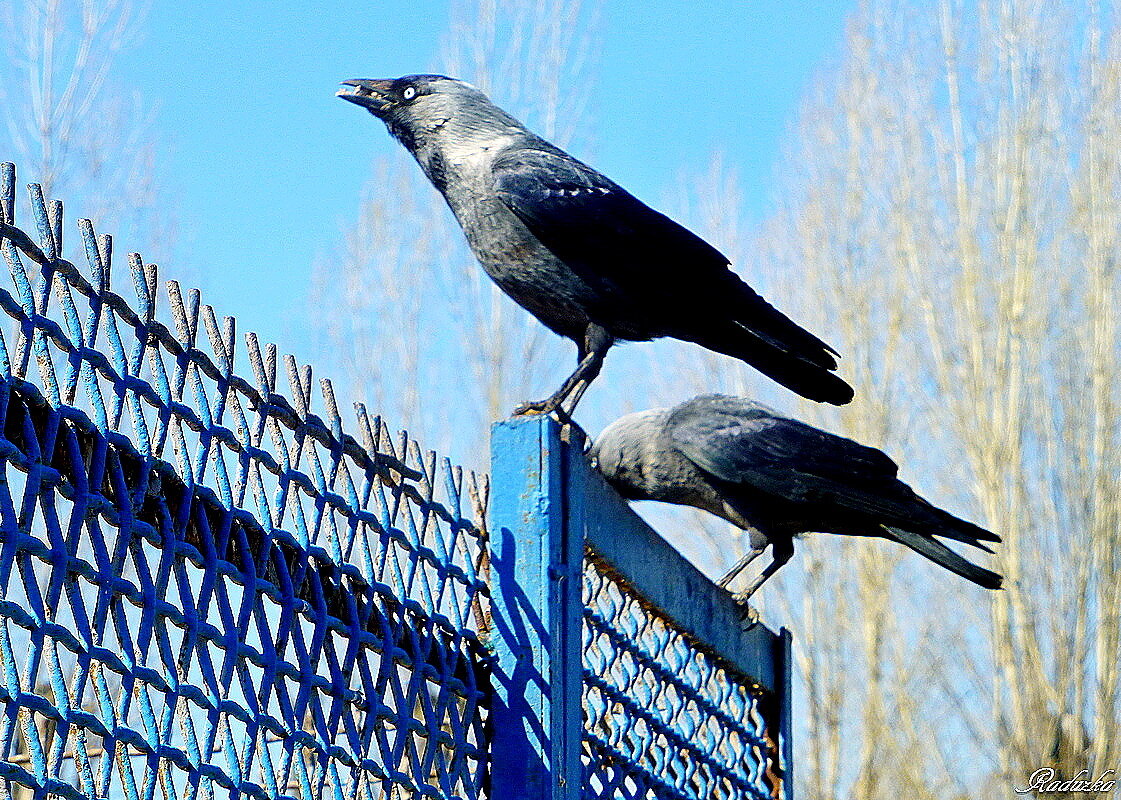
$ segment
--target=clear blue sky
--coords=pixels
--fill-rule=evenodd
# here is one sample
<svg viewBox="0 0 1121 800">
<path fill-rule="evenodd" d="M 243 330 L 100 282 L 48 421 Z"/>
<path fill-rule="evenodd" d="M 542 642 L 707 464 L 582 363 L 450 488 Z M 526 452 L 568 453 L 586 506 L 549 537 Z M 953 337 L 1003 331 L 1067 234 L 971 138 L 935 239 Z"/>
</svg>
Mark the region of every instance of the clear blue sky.
<svg viewBox="0 0 1121 800">
<path fill-rule="evenodd" d="M 303 310 L 315 255 L 329 251 L 356 212 L 360 189 L 370 176 L 371 160 L 398 147 L 375 119 L 333 96 L 338 80 L 432 71 L 447 17 L 447 2 L 318 3 L 226 2 L 153 0 L 140 42 L 123 55 L 114 79 L 154 104 L 159 163 L 177 207 L 181 239 L 175 263 L 163 265 L 168 278 L 188 268 L 203 276 L 204 297 L 219 313 L 237 316 L 242 331 L 251 329 L 305 360 L 316 361 L 303 331 Z M 641 197 L 657 205 L 682 167 L 701 169 L 715 149 L 722 149 L 741 172 L 749 213 L 762 216 L 782 140 L 816 71 L 838 53 L 852 0 L 754 0 L 750 3 L 624 0 L 605 4 L 594 104 L 595 154 L 576 153 Z"/>
</svg>

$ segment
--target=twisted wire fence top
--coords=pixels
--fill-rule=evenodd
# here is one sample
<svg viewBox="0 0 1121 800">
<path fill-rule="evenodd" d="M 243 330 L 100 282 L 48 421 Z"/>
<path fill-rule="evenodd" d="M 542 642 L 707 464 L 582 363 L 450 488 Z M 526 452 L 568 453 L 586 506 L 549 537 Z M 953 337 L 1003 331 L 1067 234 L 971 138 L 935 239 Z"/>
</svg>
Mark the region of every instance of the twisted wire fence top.
<svg viewBox="0 0 1121 800">
<path fill-rule="evenodd" d="M 0 289 L 0 305 L 11 320 L 0 326 L 2 552 L 0 556 L 0 662 L 3 666 L 0 773 L 38 795 L 152 797 L 211 796 L 217 785 L 253 796 L 389 797 L 399 789 L 423 797 L 483 796 L 483 662 L 480 638 L 487 616 L 485 516 L 489 490 L 486 475 L 467 474 L 400 434 L 395 443 L 385 424 L 356 404 L 356 435 L 345 432 L 330 381 L 320 380 L 321 412 L 315 413 L 311 368 L 284 358 L 290 400 L 279 392 L 277 350 L 247 333 L 241 358 L 232 317 L 219 321 L 197 292 L 167 283 L 171 326 L 159 320 L 157 269 L 132 253 L 127 258 L 136 307 L 112 290 L 113 242 L 82 219 L 78 224 L 90 279 L 63 256 L 63 207 L 29 186 L 37 242 L 17 225 L 14 166 L 0 165 L 0 246 L 13 283 Z"/>
<path fill-rule="evenodd" d="M 63 229 L 62 202 L 45 203 L 39 186 L 28 186 L 39 245 L 15 225 L 15 167 L 8 163 L 0 165 L 3 248 L 17 295 L 0 286 L 0 305 L 17 324 L 13 352 L 0 329 L 1 374 L 24 380 L 33 354 L 41 388 L 51 405 L 81 408 L 101 434 L 119 433 L 129 438 L 142 457 L 172 460 L 186 487 L 208 489 L 225 508 L 247 509 L 264 524 L 306 548 L 317 548 L 341 567 L 371 568 L 370 529 L 384 529 L 443 579 L 451 578 L 455 587 L 441 591 L 403 568 L 364 575 L 372 583 L 382 583 L 458 629 L 477 631 L 467 600 L 486 590 L 479 574 L 489 485 L 486 474 L 468 473 L 420 447 L 400 430 L 396 446 L 387 425 L 356 402 L 357 437 L 345 431 L 330 379 L 320 379 L 323 415 L 313 413 L 312 367 L 283 358 L 291 401 L 278 392 L 276 345 L 261 346 L 254 332 L 244 335 L 251 379 L 236 374 L 235 319 L 227 316 L 219 327 L 213 308 L 201 303 L 198 289 L 190 289 L 185 302 L 178 282 L 166 282 L 174 333 L 157 318 L 158 294 L 157 267 L 131 252 L 127 259 L 137 310 L 109 287 L 113 264 L 112 237 L 95 234 L 90 220 L 77 221 L 92 281 L 62 255 Z M 402 505 L 427 512 L 420 525 L 415 515 L 398 518 Z M 20 251 L 41 268 L 29 273 Z M 208 337 L 199 337 L 200 316 Z"/>
</svg>

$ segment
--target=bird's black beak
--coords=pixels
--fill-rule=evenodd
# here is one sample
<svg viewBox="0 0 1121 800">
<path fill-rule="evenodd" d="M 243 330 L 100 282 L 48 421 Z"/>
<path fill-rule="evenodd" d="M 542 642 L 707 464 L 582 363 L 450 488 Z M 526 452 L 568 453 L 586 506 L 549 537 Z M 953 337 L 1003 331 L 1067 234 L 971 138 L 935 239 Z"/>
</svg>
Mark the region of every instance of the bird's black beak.
<svg viewBox="0 0 1121 800">
<path fill-rule="evenodd" d="M 372 113 L 377 115 L 389 109 L 392 104 L 391 80 L 367 79 L 351 79 L 342 82 L 343 88 L 337 91 L 336 96 L 366 108 Z"/>
</svg>

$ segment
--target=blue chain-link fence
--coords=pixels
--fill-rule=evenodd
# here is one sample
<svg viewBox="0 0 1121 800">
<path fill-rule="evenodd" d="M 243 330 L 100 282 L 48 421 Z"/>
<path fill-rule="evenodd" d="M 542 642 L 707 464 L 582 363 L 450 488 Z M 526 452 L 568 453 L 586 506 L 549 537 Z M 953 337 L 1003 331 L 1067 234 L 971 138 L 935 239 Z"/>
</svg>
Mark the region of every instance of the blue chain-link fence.
<svg viewBox="0 0 1121 800">
<path fill-rule="evenodd" d="M 726 596 L 688 566 L 616 499 L 548 420 L 521 421 L 494 441 L 495 502 L 487 535 L 489 479 L 451 466 L 355 405 L 356 435 L 345 432 L 330 382 L 321 380 L 315 413 L 311 370 L 285 358 L 287 392 L 278 389 L 276 348 L 235 336 L 235 324 L 171 282 L 161 306 L 155 267 L 128 255 L 133 302 L 112 291 L 113 242 L 78 222 L 89 278 L 63 256 L 63 207 L 29 186 L 35 237 L 17 224 L 14 167 L 0 166 L 0 247 L 12 279 L 0 295 L 0 520 L 0 797 L 20 798 L 498 798 L 752 798 L 789 796 L 788 640 L 758 627 L 744 635 Z M 565 467 L 527 496 L 525 461 L 551 449 Z M 556 512 L 521 514 L 521 501 Z"/>
</svg>

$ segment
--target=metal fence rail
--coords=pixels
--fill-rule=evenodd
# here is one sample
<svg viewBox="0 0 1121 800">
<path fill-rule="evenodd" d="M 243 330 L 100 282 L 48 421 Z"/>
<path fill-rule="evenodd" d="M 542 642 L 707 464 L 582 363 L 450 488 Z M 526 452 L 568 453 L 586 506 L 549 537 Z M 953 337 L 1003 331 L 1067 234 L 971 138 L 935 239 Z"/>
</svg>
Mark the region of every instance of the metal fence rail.
<svg viewBox="0 0 1121 800">
<path fill-rule="evenodd" d="M 276 348 L 248 334 L 239 348 L 233 323 L 169 281 L 166 307 L 158 303 L 156 268 L 129 255 L 133 305 L 111 290 L 112 240 L 78 221 L 90 279 L 63 256 L 63 209 L 29 186 L 35 238 L 16 225 L 15 168 L 0 165 L 0 247 L 12 279 L 0 292 L 0 530 L 0 798 L 333 798 L 701 799 L 790 798 L 789 639 L 758 626 L 744 633 L 732 602 L 625 507 L 550 419 L 524 419 L 496 426 L 492 438 L 494 501 L 487 475 L 465 474 L 355 406 L 357 437 L 345 432 L 329 381 L 320 381 L 322 414 L 312 412 L 311 369 L 284 359 L 289 400 L 279 392 Z M 244 378 L 234 362 L 248 358 Z"/>
<path fill-rule="evenodd" d="M 492 439 L 492 607 L 498 637 L 494 717 L 504 725 L 492 743 L 495 763 L 518 777 L 511 784 L 532 787 L 528 793 L 508 792 L 497 797 L 575 797 L 574 786 L 585 799 L 750 800 L 791 796 L 790 681 L 790 635 L 773 633 L 760 624 L 745 630 L 736 605 L 633 512 L 588 464 L 579 446 L 562 441 L 558 424 L 548 419 L 523 419 L 497 424 Z"/>
</svg>

